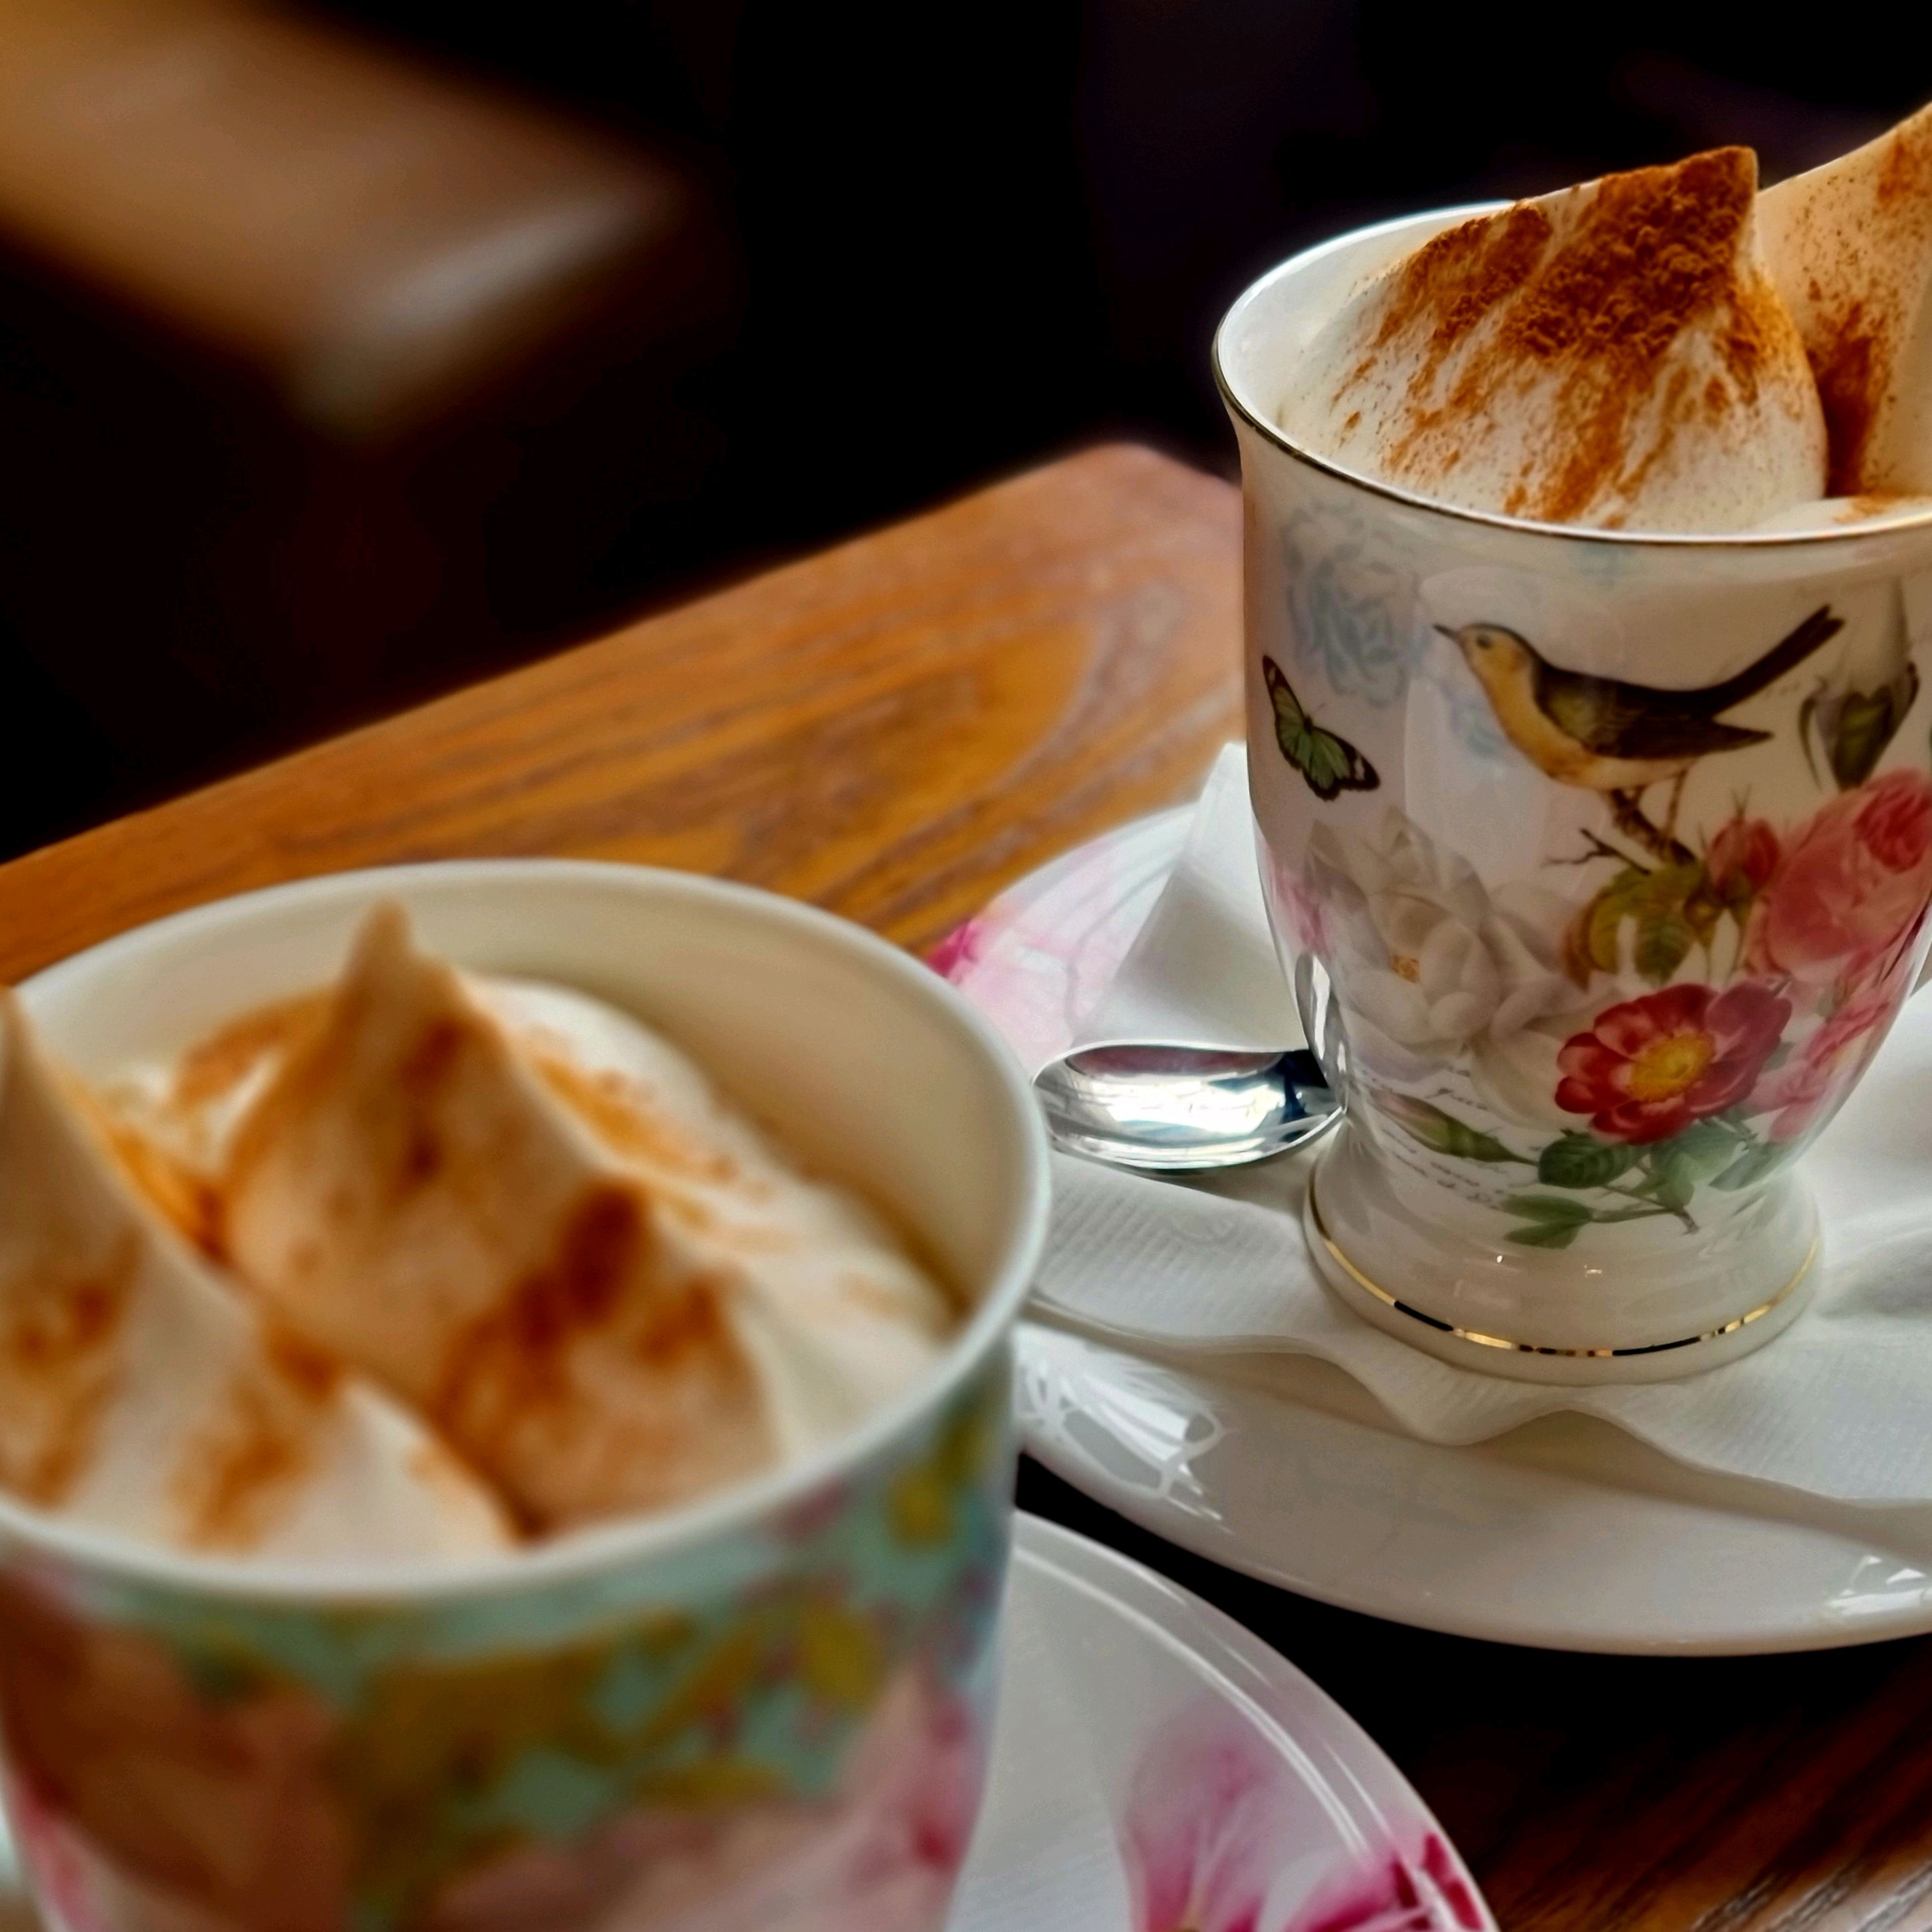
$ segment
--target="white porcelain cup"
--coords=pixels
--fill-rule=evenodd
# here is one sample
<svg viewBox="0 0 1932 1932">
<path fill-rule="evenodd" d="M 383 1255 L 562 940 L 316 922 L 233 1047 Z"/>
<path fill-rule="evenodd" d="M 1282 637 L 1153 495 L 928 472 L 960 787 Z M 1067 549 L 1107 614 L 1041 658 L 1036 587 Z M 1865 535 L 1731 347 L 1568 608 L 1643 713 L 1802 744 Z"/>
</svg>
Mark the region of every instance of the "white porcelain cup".
<svg viewBox="0 0 1932 1932">
<path fill-rule="evenodd" d="M 1348 1112 L 1309 1191 L 1308 1238 L 1325 1278 L 1360 1313 L 1422 1348 L 1480 1370 L 1564 1382 L 1673 1376 L 1729 1359 L 1771 1338 L 1803 1305 L 1821 1237 L 1798 1160 L 1869 1062 L 1920 969 L 1932 867 L 1932 514 L 1910 512 L 1796 535 L 1661 536 L 1546 526 L 1453 508 L 1344 471 L 1291 442 L 1275 424 L 1311 332 L 1357 280 L 1475 209 L 1387 223 L 1312 250 L 1267 274 L 1237 302 L 1218 332 L 1216 364 L 1244 458 L 1250 787 L 1276 933 Z"/>
<path fill-rule="evenodd" d="M 400 898 L 426 945 L 469 969 L 568 982 L 662 1026 L 817 1170 L 849 1182 L 898 1222 L 962 1298 L 962 1329 L 937 1371 L 832 1450 L 674 1512 L 580 1532 L 510 1557 L 416 1571 L 194 1558 L 124 1544 L 0 1500 L 0 1698 L 8 1816 L 44 1918 L 62 1932 L 939 1932 L 974 1819 L 984 1771 L 1011 1505 L 1010 1332 L 1039 1252 L 1048 1198 L 1045 1140 L 1029 1090 L 1002 1042 L 935 974 L 872 935 L 808 908 L 745 888 L 639 868 L 535 860 L 428 865 L 325 878 L 225 901 L 133 932 L 38 975 L 21 997 L 54 1052 L 86 1076 L 177 1052 L 232 1016 L 327 981 L 371 903 Z"/>
</svg>

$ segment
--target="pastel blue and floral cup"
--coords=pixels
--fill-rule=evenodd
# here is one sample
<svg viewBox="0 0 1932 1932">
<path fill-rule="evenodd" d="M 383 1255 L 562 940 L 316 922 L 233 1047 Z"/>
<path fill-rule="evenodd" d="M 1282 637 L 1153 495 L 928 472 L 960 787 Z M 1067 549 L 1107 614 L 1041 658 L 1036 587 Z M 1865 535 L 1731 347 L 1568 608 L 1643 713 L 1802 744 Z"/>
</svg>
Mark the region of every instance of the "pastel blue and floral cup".
<svg viewBox="0 0 1932 1932">
<path fill-rule="evenodd" d="M 1397 221 L 1340 238 L 1276 268 L 1238 300 L 1218 334 L 1216 364 L 1242 448 L 1246 517 L 1246 662 L 1252 794 L 1276 935 L 1347 1114 L 1306 1197 L 1310 1248 L 1330 1286 L 1369 1319 L 1448 1360 L 1526 1378 L 1573 1382 L 1674 1376 L 1730 1359 L 1768 1339 L 1798 1312 L 1814 1278 L 1821 1231 L 1796 1162 L 1870 1061 L 1924 959 L 1932 856 L 1932 506 L 1852 504 L 1843 523 L 1799 534 L 1676 536 L 1535 524 L 1450 508 L 1344 471 L 1290 441 L 1276 422 L 1308 337 L 1346 288 L 1474 209 Z"/>
<path fill-rule="evenodd" d="M 185 1558 L 119 1544 L 0 1503 L 0 1694 L 8 1813 L 38 1904 L 58 1932 L 938 1932 L 976 1815 L 986 1760 L 1010 1509 L 1010 1334 L 1042 1237 L 1046 1152 L 1030 1096 L 1002 1046 L 938 977 L 880 940 L 813 910 L 746 889 L 638 868 L 538 860 L 428 866 L 322 879 L 226 901 L 133 932 L 39 976 L 22 995 L 53 1048 L 87 1074 L 179 1048 L 224 1017 L 328 977 L 359 915 L 380 896 L 400 898 L 429 945 L 470 968 L 571 982 L 662 1024 L 818 1168 L 856 1184 L 904 1228 L 967 1305 L 960 1336 L 938 1372 L 836 1450 L 662 1518 L 612 1525 L 464 1570 L 345 1572 Z"/>
</svg>

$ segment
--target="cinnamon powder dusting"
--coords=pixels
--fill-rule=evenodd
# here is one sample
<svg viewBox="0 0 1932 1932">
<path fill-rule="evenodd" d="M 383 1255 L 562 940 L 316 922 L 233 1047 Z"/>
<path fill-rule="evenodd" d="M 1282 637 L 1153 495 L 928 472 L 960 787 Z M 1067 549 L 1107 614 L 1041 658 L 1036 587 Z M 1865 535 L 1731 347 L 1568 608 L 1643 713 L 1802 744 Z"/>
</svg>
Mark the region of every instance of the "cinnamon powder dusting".
<svg viewBox="0 0 1932 1932">
<path fill-rule="evenodd" d="M 1826 494 L 1830 496 L 1855 495 L 1862 487 L 1878 410 L 1888 384 L 1890 359 L 1878 332 L 1867 324 L 1864 303 L 1854 300 L 1836 317 L 1815 321 L 1808 349 L 1827 426 L 1829 467 Z"/>
<path fill-rule="evenodd" d="M 125 1180 L 191 1244 L 217 1260 L 223 1258 L 220 1198 L 217 1190 L 160 1145 L 101 1106 L 92 1094 L 76 1082 L 69 1096 L 94 1126 Z"/>
<path fill-rule="evenodd" d="M 0 1334 L 0 1382 L 7 1412 L 0 1433 L 0 1482 L 28 1501 L 46 1508 L 59 1505 L 80 1480 L 93 1458 L 100 1417 L 115 1386 L 118 1354 L 117 1339 L 128 1307 L 140 1259 L 138 1244 L 129 1236 L 99 1268 L 68 1273 L 53 1270 L 11 1286 L 10 1318 Z"/>
<path fill-rule="evenodd" d="M 185 1447 L 171 1486 L 181 1539 L 191 1548 L 240 1551 L 256 1546 L 267 1535 L 315 1461 L 320 1436 L 346 1372 L 338 1359 L 274 1324 L 264 1330 L 265 1359 L 238 1372 L 208 1422 Z"/>
<path fill-rule="evenodd" d="M 289 1050 L 318 1024 L 326 1002 L 326 993 L 311 992 L 255 1008 L 224 1024 L 192 1046 L 181 1060 L 176 1075 L 172 1097 L 176 1104 L 185 1108 L 202 1106 L 226 1094 L 270 1054 Z"/>
<path fill-rule="evenodd" d="M 1932 118 L 1922 113 L 1894 130 L 1876 184 L 1876 199 L 1882 211 L 1902 200 L 1916 202 L 1932 196 Z"/>
<path fill-rule="evenodd" d="M 701 1142 L 652 1104 L 650 1096 L 635 1082 L 618 1072 L 584 1069 L 562 1052 L 546 1052 L 539 1043 L 526 1039 L 524 1044 L 530 1064 L 549 1089 L 608 1147 L 623 1156 L 641 1160 L 680 1178 L 723 1186 L 744 1180 L 739 1163 L 724 1149 Z"/>
<path fill-rule="evenodd" d="M 1424 375 L 1432 377 L 1444 356 L 1476 326 L 1498 302 L 1513 293 L 1526 280 L 1549 242 L 1553 230 L 1546 214 L 1533 204 L 1523 202 L 1495 218 L 1474 218 L 1431 239 L 1405 266 L 1372 346 L 1379 351 L 1424 318 L 1430 322 L 1431 358 L 1424 367 Z"/>
<path fill-rule="evenodd" d="M 1932 210 L 1932 116 L 1922 115 L 1892 132 L 1873 187 L 1868 218 L 1848 227 L 1841 245 L 1847 252 L 1834 279 L 1842 285 L 1838 304 L 1829 303 L 1815 277 L 1807 290 L 1814 310 L 1805 328 L 1806 346 L 1824 410 L 1829 446 L 1828 496 L 1853 496 L 1888 481 L 1874 463 L 1874 439 L 1882 411 L 1892 392 L 1904 322 L 1887 268 L 1888 255 L 1908 252 L 1896 247 Z M 1862 287 L 1872 302 L 1846 292 L 1846 287 Z"/>
<path fill-rule="evenodd" d="M 312 1429 L 298 1408 L 265 1378 L 240 1378 L 224 1395 L 218 1422 L 188 1444 L 171 1487 L 179 1539 L 189 1547 L 208 1550 L 244 1551 L 260 1543 L 293 1483 L 305 1472 L 313 1452 Z"/>
<path fill-rule="evenodd" d="M 1668 454 L 1679 429 L 1756 400 L 1760 374 L 1774 352 L 1775 296 L 1739 274 L 1739 239 L 1755 194 L 1755 158 L 1744 148 L 1724 148 L 1680 164 L 1606 177 L 1560 243 L 1545 212 L 1528 203 L 1451 230 L 1420 250 L 1403 269 L 1376 340 L 1375 351 L 1424 326 L 1429 330 L 1406 394 L 1407 411 L 1388 458 L 1391 469 L 1439 478 L 1463 460 L 1462 438 L 1494 421 L 1504 392 L 1530 379 L 1554 381 L 1544 444 L 1532 452 L 1504 501 L 1508 513 L 1561 523 L 1634 488 Z M 1694 323 L 1708 326 L 1721 366 L 1705 381 L 1658 386 L 1663 364 L 1675 343 Z M 1436 394 L 1445 364 L 1460 349 L 1447 396 Z"/>
<path fill-rule="evenodd" d="M 754 1397 L 746 1364 L 728 1329 L 716 1281 L 703 1276 L 640 1283 L 655 1238 L 644 1202 L 627 1186 L 600 1183 L 587 1189 L 560 1226 L 552 1257 L 510 1286 L 499 1302 L 454 1339 L 427 1411 L 460 1454 L 502 1483 L 526 1531 L 538 1532 L 555 1526 L 542 1498 L 518 1480 L 532 1442 L 540 1442 L 551 1464 L 568 1466 L 578 1481 L 623 1502 L 637 1486 L 676 1474 L 692 1450 L 694 1420 L 746 1422 Z M 654 1400 L 642 1400 L 609 1428 L 585 1402 L 577 1347 L 592 1334 L 622 1353 L 648 1382 L 662 1377 Z M 690 1408 L 693 1401 L 716 1408 L 700 1419 Z"/>
<path fill-rule="evenodd" d="M 650 1237 L 644 1213 L 637 1198 L 625 1187 L 597 1186 L 580 1200 L 560 1228 L 554 1258 L 512 1286 L 502 1299 L 456 1337 L 428 1407 L 432 1417 L 476 1450 L 487 1416 L 499 1429 L 534 1408 L 567 1400 L 571 1390 L 563 1361 L 572 1341 L 611 1319 L 627 1278 Z"/>
</svg>

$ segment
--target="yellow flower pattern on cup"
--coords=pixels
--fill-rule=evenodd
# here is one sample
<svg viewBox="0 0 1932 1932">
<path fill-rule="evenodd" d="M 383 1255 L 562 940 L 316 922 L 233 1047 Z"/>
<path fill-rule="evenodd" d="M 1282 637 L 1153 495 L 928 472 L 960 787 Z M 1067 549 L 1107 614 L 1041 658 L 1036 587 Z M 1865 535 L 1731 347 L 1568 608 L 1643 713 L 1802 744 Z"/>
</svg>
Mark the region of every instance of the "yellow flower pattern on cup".
<svg viewBox="0 0 1932 1932">
<path fill-rule="evenodd" d="M 603 1926 L 621 1905 L 626 1927 L 674 1924 L 682 1899 L 744 1895 L 747 1922 L 775 1932 L 854 1923 L 922 1932 L 942 1906 L 970 1832 L 985 1736 L 992 1627 L 1004 1563 L 1011 1454 L 1004 1355 L 952 1406 L 854 1480 L 687 1563 L 661 1558 L 591 1584 L 507 1580 L 502 1592 L 325 1611 L 238 1598 L 216 1612 L 144 1581 L 110 1588 L 48 1574 L 46 1558 L 0 1564 L 0 1688 L 26 1861 L 76 1932 L 121 1932 L 130 1894 L 154 1915 L 192 1908 L 197 1924 L 290 1932 Z"/>
</svg>

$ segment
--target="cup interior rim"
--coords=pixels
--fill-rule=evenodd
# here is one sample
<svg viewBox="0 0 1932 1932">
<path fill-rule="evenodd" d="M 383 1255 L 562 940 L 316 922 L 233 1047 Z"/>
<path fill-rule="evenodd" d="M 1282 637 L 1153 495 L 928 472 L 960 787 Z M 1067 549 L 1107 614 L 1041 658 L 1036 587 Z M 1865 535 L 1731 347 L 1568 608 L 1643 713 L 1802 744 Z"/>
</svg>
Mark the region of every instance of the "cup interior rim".
<svg viewBox="0 0 1932 1932">
<path fill-rule="evenodd" d="M 1003 1340 L 1024 1299 L 1045 1239 L 1049 1184 L 1045 1132 L 1022 1069 L 992 1026 L 930 967 L 867 929 L 811 905 L 750 886 L 669 869 L 606 861 L 535 857 L 429 861 L 322 874 L 225 897 L 133 928 L 46 968 L 20 983 L 22 994 L 168 940 L 218 932 L 295 901 L 354 900 L 413 886 L 568 881 L 732 907 L 847 956 L 914 998 L 991 1074 L 1003 1097 L 1019 1180 L 1000 1238 L 1000 1256 L 970 1314 L 935 1367 L 848 1435 L 813 1453 L 675 1509 L 585 1526 L 535 1547 L 424 1566 L 386 1562 L 309 1562 L 190 1555 L 69 1522 L 0 1492 L 0 1532 L 28 1546 L 128 1581 L 206 1596 L 286 1604 L 416 1604 L 516 1593 L 687 1551 L 776 1515 L 850 1475 L 922 1419 L 937 1414 Z"/>
<path fill-rule="evenodd" d="M 1213 373 L 1225 406 L 1232 416 L 1292 460 L 1340 482 L 1412 509 L 1517 536 L 1640 549 L 1707 551 L 1754 551 L 1873 542 L 1932 530 L 1932 503 L 1906 517 L 1804 531 L 1705 532 L 1633 530 L 1546 522 L 1467 508 L 1390 483 L 1336 462 L 1292 437 L 1244 394 L 1232 369 L 1233 330 L 1263 295 L 1333 255 L 1372 239 L 1432 223 L 1437 232 L 1456 223 L 1498 212 L 1510 203 L 1495 200 L 1394 216 L 1349 230 L 1304 249 L 1261 274 L 1237 296 L 1216 328 L 1210 351 Z"/>
</svg>

